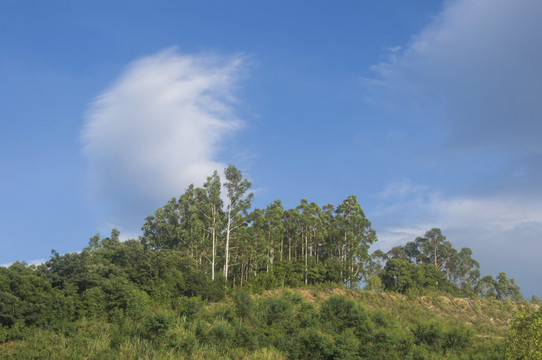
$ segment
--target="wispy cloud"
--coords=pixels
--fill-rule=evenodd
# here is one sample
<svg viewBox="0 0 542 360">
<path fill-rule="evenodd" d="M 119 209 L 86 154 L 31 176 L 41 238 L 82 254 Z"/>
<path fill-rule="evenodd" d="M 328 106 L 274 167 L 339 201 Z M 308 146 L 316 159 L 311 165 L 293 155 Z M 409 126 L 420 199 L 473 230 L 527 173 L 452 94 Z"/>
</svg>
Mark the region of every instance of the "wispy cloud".
<svg viewBox="0 0 542 360">
<path fill-rule="evenodd" d="M 104 222 L 109 222 L 133 232 L 133 226 L 140 226 L 144 216 L 168 199 L 180 195 L 190 183 L 200 184 L 215 170 L 221 170 L 226 166 L 219 161 L 219 153 L 227 143 L 227 139 L 244 125 L 236 114 L 238 83 L 247 66 L 246 58 L 242 55 L 222 56 L 189 55 L 180 53 L 173 48 L 136 60 L 128 66 L 120 77 L 90 105 L 82 133 L 85 155 L 88 160 L 88 181 L 90 198 L 105 216 Z"/>
<path fill-rule="evenodd" d="M 398 181 L 392 182 L 387 185 L 385 189 L 376 194 L 375 197 L 381 199 L 386 199 L 399 197 L 401 198 L 415 194 L 419 194 L 424 192 L 427 188 L 426 186 L 422 186 L 414 184 L 408 180 L 404 180 L 402 181 Z"/>
</svg>

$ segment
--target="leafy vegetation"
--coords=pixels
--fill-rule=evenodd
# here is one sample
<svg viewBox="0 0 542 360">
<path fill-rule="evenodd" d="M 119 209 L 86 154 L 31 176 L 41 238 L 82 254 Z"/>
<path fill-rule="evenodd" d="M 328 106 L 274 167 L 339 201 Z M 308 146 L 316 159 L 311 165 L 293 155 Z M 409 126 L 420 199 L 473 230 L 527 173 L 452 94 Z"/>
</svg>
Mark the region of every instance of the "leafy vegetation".
<svg viewBox="0 0 542 360">
<path fill-rule="evenodd" d="M 514 321 L 511 327 L 507 345 L 507 355 L 509 359 L 526 359 L 533 360 L 542 358 L 542 309 L 539 309 L 535 314 L 529 314 L 526 312 L 521 312 Z"/>
<path fill-rule="evenodd" d="M 508 322 L 518 309 L 524 312 L 513 324 L 508 343 L 508 356 L 539 356 L 530 350 L 540 339 L 539 323 L 540 311 L 531 316 L 536 306 L 524 301 L 514 280 L 501 273 L 496 278 L 480 275 L 479 266 L 468 247 L 457 251 L 438 229 L 431 229 L 422 237 L 384 253 L 378 250 L 371 254 L 368 249 L 378 239 L 355 196 L 351 196 L 336 207 L 330 204 L 322 207 L 303 199 L 296 208 L 285 210 L 278 199 L 264 209 L 251 209 L 250 183 L 232 165 L 225 171 L 226 205 L 222 201 L 220 179 L 216 171 L 201 188 L 189 187 L 179 200 L 173 199 L 145 220 L 140 238 L 121 242 L 115 228 L 106 239 L 95 234 L 82 252 L 61 255 L 53 250 L 50 260 L 37 267 L 18 262 L 0 270 L 0 356 L 18 359 L 41 358 L 61 359 L 164 358 L 301 359 L 305 358 L 340 359 L 503 358 Z M 521 341 L 527 335 L 533 344 Z"/>
</svg>

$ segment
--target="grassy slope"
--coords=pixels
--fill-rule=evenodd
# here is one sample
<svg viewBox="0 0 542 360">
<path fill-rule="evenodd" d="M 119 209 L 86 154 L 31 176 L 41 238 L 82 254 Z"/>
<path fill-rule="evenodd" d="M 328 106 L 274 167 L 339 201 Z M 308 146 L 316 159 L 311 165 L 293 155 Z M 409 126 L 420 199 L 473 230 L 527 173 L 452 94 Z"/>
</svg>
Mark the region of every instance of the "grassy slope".
<svg viewBox="0 0 542 360">
<path fill-rule="evenodd" d="M 295 290 L 303 295 L 306 300 L 317 304 L 333 294 L 344 294 L 361 303 L 370 310 L 379 310 L 385 313 L 393 319 L 399 321 L 402 325 L 407 326 L 418 320 L 432 320 L 439 319 L 451 324 L 462 324 L 470 327 L 476 332 L 477 336 L 503 338 L 507 336 L 509 322 L 513 319 L 516 312 L 523 309 L 532 312 L 537 311 L 538 305 L 525 304 L 508 301 L 501 301 L 489 299 L 477 299 L 457 298 L 445 296 L 439 294 L 419 296 L 407 296 L 400 294 L 344 289 L 332 289 L 328 290 Z M 275 291 L 266 293 L 278 293 Z"/>
<path fill-rule="evenodd" d="M 502 342 L 507 335 L 509 322 L 513 319 L 515 312 L 521 309 L 534 312 L 538 306 L 504 301 L 481 299 L 475 300 L 448 297 L 439 294 L 420 296 L 406 296 L 398 294 L 382 293 L 345 289 L 297 289 L 267 291 L 260 295 L 253 295 L 253 298 L 278 297 L 287 292 L 299 293 L 308 301 L 318 308 L 322 302 L 334 294 L 345 295 L 360 303 L 369 310 L 382 312 L 395 321 L 404 329 L 410 329 L 416 322 L 439 320 L 451 325 L 466 325 L 474 330 L 476 338 L 481 342 Z M 112 348 L 119 329 L 112 324 L 87 320 L 80 320 L 75 325 L 78 336 L 69 336 L 48 331 L 36 331 L 33 335 L 22 341 L 10 342 L 0 345 L 0 359 L 7 358 L 19 359 L 34 358 L 65 359 L 109 359 L 113 358 L 130 359 L 138 358 L 145 359 L 170 359 L 179 358 L 172 346 L 185 347 L 195 335 L 180 322 L 168 332 L 168 341 L 179 344 L 156 348 L 148 341 L 130 337 L 119 338 L 119 343 Z M 215 358 L 250 359 L 283 359 L 285 355 L 273 349 L 259 349 L 254 352 L 240 349 L 229 349 L 219 352 L 214 348 L 205 347 L 196 347 L 189 358 L 210 360 Z M 209 315 L 234 306 L 230 299 L 220 303 L 208 304 L 203 311 Z"/>
</svg>

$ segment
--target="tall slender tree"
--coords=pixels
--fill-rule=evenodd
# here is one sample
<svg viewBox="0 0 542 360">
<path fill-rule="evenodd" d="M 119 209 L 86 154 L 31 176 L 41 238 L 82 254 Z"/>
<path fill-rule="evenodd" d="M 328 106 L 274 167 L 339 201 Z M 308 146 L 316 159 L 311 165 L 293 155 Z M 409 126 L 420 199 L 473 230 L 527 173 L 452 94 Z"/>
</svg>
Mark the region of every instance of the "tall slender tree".
<svg viewBox="0 0 542 360">
<path fill-rule="evenodd" d="M 359 204 L 355 195 L 351 195 L 338 206 L 336 210 L 341 233 L 343 234 L 343 257 L 345 276 L 345 280 L 350 286 L 354 286 L 354 283 L 359 280 L 363 270 L 363 262 L 369 259 L 368 250 L 369 246 L 377 240 L 376 236 L 376 232 L 372 229 L 371 224 L 365 216 L 363 210 Z"/>
<path fill-rule="evenodd" d="M 227 181 L 224 186 L 227 190 L 227 202 L 226 212 L 227 216 L 226 225 L 225 263 L 224 270 L 224 275 L 226 279 L 228 278 L 230 251 L 230 245 L 231 235 L 236 229 L 247 221 L 247 210 L 250 208 L 253 197 L 253 193 L 247 193 L 251 186 L 250 182 L 242 176 L 241 171 L 231 164 L 225 170 L 225 177 Z"/>
<path fill-rule="evenodd" d="M 204 197 L 198 202 L 200 210 L 205 219 L 205 231 L 210 232 L 211 238 L 211 280 L 215 280 L 216 259 L 217 237 L 217 233 L 221 233 L 221 227 L 223 215 L 222 206 L 223 208 L 223 202 L 220 196 L 221 194 L 221 182 L 217 171 L 214 171 L 213 175 L 208 177 L 206 182 L 204 184 Z"/>
</svg>

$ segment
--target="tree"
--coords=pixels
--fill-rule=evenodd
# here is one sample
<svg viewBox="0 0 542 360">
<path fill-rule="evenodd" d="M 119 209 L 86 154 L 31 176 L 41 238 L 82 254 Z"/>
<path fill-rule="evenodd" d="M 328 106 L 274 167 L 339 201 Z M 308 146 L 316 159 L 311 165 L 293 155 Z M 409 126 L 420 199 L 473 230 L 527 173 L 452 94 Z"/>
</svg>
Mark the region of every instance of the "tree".
<svg viewBox="0 0 542 360">
<path fill-rule="evenodd" d="M 179 222 L 183 220 L 183 216 L 182 212 L 179 208 L 189 197 L 192 198 L 193 190 L 193 186 L 190 186 L 186 193 L 180 198 L 184 201 L 179 200 L 179 204 L 175 198 L 173 198 L 167 202 L 167 204 L 155 211 L 154 215 L 148 216 L 145 223 L 142 228 L 144 234 L 140 237 L 140 241 L 147 248 L 153 250 L 157 250 L 165 247 L 170 248 L 174 248 L 178 246 L 179 241 L 182 241 L 182 234 L 179 234 Z"/>
<path fill-rule="evenodd" d="M 410 241 L 405 244 L 404 248 L 404 252 L 405 256 L 409 261 L 418 263 L 421 262 L 421 253 L 416 242 L 414 241 Z"/>
<path fill-rule="evenodd" d="M 423 238 L 419 236 L 416 240 L 420 249 L 427 260 L 428 260 L 435 265 L 441 271 L 446 264 L 447 260 L 451 257 L 453 248 L 450 242 L 446 241 L 446 237 L 442 233 L 441 229 L 437 228 L 433 228 L 426 232 Z"/>
<path fill-rule="evenodd" d="M 120 240 L 119 239 L 120 235 L 120 231 L 115 228 L 113 228 L 111 232 L 111 234 L 109 238 L 103 238 L 101 242 L 103 247 L 108 248 L 113 246 L 119 244 Z"/>
<path fill-rule="evenodd" d="M 505 273 L 501 272 L 497 277 L 495 285 L 495 290 L 497 299 L 501 300 L 506 298 L 510 298 L 516 301 L 522 300 L 523 296 L 521 295 L 519 286 L 516 284 L 514 279 L 509 279 Z"/>
<path fill-rule="evenodd" d="M 226 233 L 225 258 L 224 277 L 228 279 L 230 241 L 231 235 L 237 228 L 246 222 L 246 211 L 250 208 L 253 197 L 253 193 L 246 194 L 251 186 L 250 182 L 242 176 L 241 171 L 231 164 L 225 170 L 225 176 L 227 181 L 225 184 L 227 191 L 227 196 L 228 202 L 226 210 L 227 212 Z"/>
<path fill-rule="evenodd" d="M 220 233 L 223 214 L 222 207 L 223 207 L 223 203 L 220 197 L 221 193 L 221 183 L 217 171 L 214 171 L 212 176 L 209 176 L 204 184 L 204 191 L 202 199 L 198 203 L 200 211 L 205 218 L 205 224 L 204 226 L 205 230 L 211 233 L 211 279 L 215 281 L 216 255 L 217 233 Z"/>
<path fill-rule="evenodd" d="M 315 249 L 314 244 L 317 232 L 319 231 L 321 219 L 321 209 L 317 204 L 313 202 L 309 204 L 307 199 L 302 199 L 300 203 L 296 208 L 299 213 L 299 219 L 301 238 L 302 253 L 304 260 L 304 267 L 305 285 L 308 285 L 308 275 L 309 271 L 308 267 L 309 263 L 309 256 L 317 255 L 317 249 Z"/>
<path fill-rule="evenodd" d="M 275 252 L 277 245 L 277 240 L 280 240 L 280 259 L 282 262 L 283 252 L 283 242 L 282 235 L 283 237 L 284 227 L 282 221 L 284 213 L 284 209 L 282 204 L 280 200 L 275 200 L 272 204 L 268 205 L 268 206 L 265 212 L 265 216 L 266 236 L 269 246 L 268 262 L 267 271 L 269 271 L 269 268 L 273 266 L 275 259 Z"/>
<path fill-rule="evenodd" d="M 385 290 L 394 291 L 405 293 L 411 290 L 416 289 L 418 285 L 416 279 L 416 265 L 403 259 L 389 259 L 380 276 Z"/>
<path fill-rule="evenodd" d="M 472 292 L 473 285 L 478 279 L 480 275 L 478 262 L 472 258 L 472 250 L 469 248 L 463 248 L 458 252 L 454 251 L 447 264 L 447 272 L 451 275 L 451 279 L 462 288 L 464 293 L 468 294 Z"/>
<path fill-rule="evenodd" d="M 517 284 L 516 284 L 514 279 L 509 279 L 505 273 L 501 271 L 495 280 L 492 275 L 487 275 L 481 278 L 475 286 L 474 290 L 479 296 L 492 297 L 501 300 L 509 298 L 515 301 L 520 301 L 524 299 Z"/>
<path fill-rule="evenodd" d="M 407 259 L 405 251 L 405 247 L 399 245 L 394 247 L 390 250 L 388 251 L 387 256 L 391 259 Z"/>
<path fill-rule="evenodd" d="M 363 262 L 369 259 L 368 250 L 369 246 L 377 240 L 375 231 L 372 229 L 371 224 L 364 214 L 363 210 L 357 200 L 356 195 L 351 195 L 338 206 L 336 211 L 341 232 L 343 236 L 343 260 L 345 263 L 346 282 L 353 288 L 355 282 L 359 281 L 363 274 Z"/>
<path fill-rule="evenodd" d="M 495 287 L 496 289 L 496 282 L 493 277 L 492 275 L 487 275 L 483 277 L 482 277 L 476 285 L 475 287 L 475 291 L 478 295 L 486 297 L 490 297 L 495 298 L 496 296 Z"/>
</svg>

